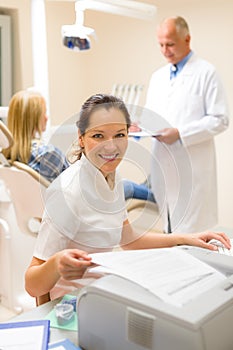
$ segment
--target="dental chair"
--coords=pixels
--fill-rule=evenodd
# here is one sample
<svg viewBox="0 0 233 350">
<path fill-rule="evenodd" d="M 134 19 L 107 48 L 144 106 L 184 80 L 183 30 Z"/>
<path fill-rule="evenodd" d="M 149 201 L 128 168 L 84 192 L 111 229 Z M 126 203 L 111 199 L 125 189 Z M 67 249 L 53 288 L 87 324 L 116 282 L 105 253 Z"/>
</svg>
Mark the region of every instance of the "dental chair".
<svg viewBox="0 0 233 350">
<path fill-rule="evenodd" d="M 5 125 L 0 120 L 0 274 L 1 278 L 0 287 L 0 297 L 1 304 L 16 313 L 20 313 L 30 309 L 41 302 L 29 296 L 24 287 L 24 275 L 33 255 L 34 246 L 44 208 L 44 197 L 45 191 L 49 184 L 47 180 L 40 176 L 40 174 L 25 164 L 18 162 L 11 163 L 6 159 L 1 151 L 9 147 L 13 144 L 13 139 L 11 134 Z"/>
</svg>

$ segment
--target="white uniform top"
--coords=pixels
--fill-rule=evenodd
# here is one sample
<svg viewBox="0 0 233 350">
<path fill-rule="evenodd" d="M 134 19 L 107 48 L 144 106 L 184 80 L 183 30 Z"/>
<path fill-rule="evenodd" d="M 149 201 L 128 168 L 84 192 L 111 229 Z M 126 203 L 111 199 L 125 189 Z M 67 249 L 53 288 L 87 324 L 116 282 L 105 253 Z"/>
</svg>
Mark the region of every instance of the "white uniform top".
<svg viewBox="0 0 233 350">
<path fill-rule="evenodd" d="M 160 209 L 164 214 L 165 230 L 167 226 L 166 218 L 168 206 L 170 212 L 172 231 L 179 232 L 192 232 L 204 230 L 213 227 L 217 222 L 217 190 L 214 136 L 228 128 L 228 113 L 226 100 L 223 88 L 215 69 L 211 64 L 193 54 L 187 62 L 178 76 L 170 81 L 170 65 L 165 66 L 153 73 L 149 86 L 147 97 L 146 107 L 160 115 L 163 119 L 164 123 L 158 127 L 177 127 L 180 133 L 181 140 L 170 146 L 156 141 L 154 143 L 152 166 L 152 186 L 155 197 L 158 202 Z"/>
<path fill-rule="evenodd" d="M 57 252 L 69 248 L 75 248 L 84 250 L 90 253 L 105 250 L 110 250 L 121 242 L 122 226 L 127 217 L 127 213 L 125 203 L 123 185 L 120 177 L 116 171 L 114 190 L 111 190 L 106 180 L 100 171 L 83 155 L 81 159 L 73 164 L 67 169 L 50 185 L 46 192 L 46 205 L 40 230 L 36 243 L 34 252 L 34 256 L 40 259 L 45 260 Z M 52 299 L 68 292 L 75 288 L 64 288 L 64 285 L 76 287 L 81 284 L 77 281 L 68 282 L 60 279 L 59 283 L 55 287 L 50 293 Z"/>
</svg>

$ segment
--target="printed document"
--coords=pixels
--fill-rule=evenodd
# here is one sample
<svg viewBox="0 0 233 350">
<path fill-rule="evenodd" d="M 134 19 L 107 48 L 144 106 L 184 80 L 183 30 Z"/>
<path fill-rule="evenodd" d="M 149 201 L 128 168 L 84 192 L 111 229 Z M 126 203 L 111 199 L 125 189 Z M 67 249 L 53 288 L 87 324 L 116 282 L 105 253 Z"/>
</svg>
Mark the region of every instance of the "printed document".
<svg viewBox="0 0 233 350">
<path fill-rule="evenodd" d="M 176 306 L 181 306 L 185 304 L 211 288 L 226 278 L 225 276 L 213 268 L 187 253 L 177 248 L 160 248 L 158 249 L 152 249 L 128 251 L 117 251 L 111 252 L 90 254 L 93 262 L 101 266 L 101 270 L 106 267 L 106 273 L 117 274 L 142 286 L 163 300 Z M 99 271 L 97 266 L 94 270 Z"/>
</svg>

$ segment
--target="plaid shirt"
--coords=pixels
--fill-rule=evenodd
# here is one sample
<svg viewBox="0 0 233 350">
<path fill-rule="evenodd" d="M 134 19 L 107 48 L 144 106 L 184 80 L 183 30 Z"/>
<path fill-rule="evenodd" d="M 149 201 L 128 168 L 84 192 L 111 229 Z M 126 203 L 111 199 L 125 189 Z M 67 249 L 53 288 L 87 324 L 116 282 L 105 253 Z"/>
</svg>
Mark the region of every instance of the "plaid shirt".
<svg viewBox="0 0 233 350">
<path fill-rule="evenodd" d="M 32 143 L 31 156 L 28 165 L 32 168 L 38 172 L 44 177 L 51 182 L 64 170 L 69 166 L 69 164 L 64 154 L 56 147 L 50 144 L 47 145 L 37 141 L 35 139 Z"/>
</svg>

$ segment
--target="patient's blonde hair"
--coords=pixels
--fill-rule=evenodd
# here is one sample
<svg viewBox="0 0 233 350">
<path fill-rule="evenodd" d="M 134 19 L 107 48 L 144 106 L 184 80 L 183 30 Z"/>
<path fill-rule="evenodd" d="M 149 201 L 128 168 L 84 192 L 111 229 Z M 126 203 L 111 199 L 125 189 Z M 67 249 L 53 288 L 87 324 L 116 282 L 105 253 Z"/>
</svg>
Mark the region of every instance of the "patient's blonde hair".
<svg viewBox="0 0 233 350">
<path fill-rule="evenodd" d="M 7 121 L 8 127 L 11 132 L 13 136 L 14 142 L 13 146 L 4 152 L 6 157 L 12 161 L 18 160 L 22 162 L 27 164 L 30 158 L 31 154 L 31 142 L 37 133 L 40 138 L 42 131 L 42 125 L 41 121 L 46 112 L 46 105 L 45 100 L 41 94 L 34 91 L 26 90 L 17 92 L 11 99 L 9 106 Z"/>
</svg>

